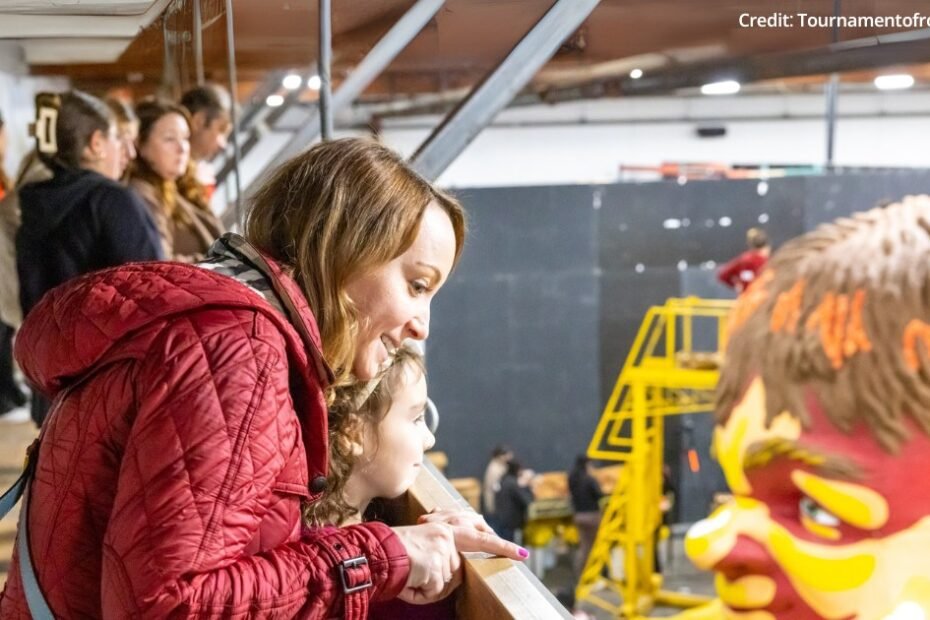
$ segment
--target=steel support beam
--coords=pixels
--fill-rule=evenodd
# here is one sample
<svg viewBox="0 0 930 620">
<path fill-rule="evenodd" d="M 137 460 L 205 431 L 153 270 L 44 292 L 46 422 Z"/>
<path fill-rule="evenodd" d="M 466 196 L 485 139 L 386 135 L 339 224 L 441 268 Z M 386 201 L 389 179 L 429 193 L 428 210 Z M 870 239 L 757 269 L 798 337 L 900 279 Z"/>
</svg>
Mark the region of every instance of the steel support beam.
<svg viewBox="0 0 930 620">
<path fill-rule="evenodd" d="M 321 84 L 319 95 L 319 107 L 322 137 L 323 141 L 332 139 L 333 129 L 333 117 L 331 79 L 331 57 L 332 53 L 331 28 L 331 0 L 319 0 L 319 54 L 318 67 Z"/>
<path fill-rule="evenodd" d="M 235 181 L 235 212 L 236 222 L 240 227 L 243 223 L 242 198 L 240 172 L 240 152 L 238 138 L 237 107 L 237 81 L 235 53 L 234 28 L 232 0 L 225 0 L 227 36 L 227 52 L 229 87 L 231 100 L 230 111 L 231 128 L 230 139 L 233 145 Z"/>
<path fill-rule="evenodd" d="M 503 108 L 507 106 L 557 50 L 562 43 L 581 25 L 598 4 L 600 0 L 557 0 L 537 24 L 530 30 L 501 63 L 478 84 L 467 98 L 442 121 L 411 158 L 412 165 L 427 179 L 436 179 L 456 158 L 478 134 Z"/>
<path fill-rule="evenodd" d="M 194 0 L 193 5 L 193 48 L 195 67 L 196 82 L 197 86 L 203 86 L 205 82 L 203 60 L 202 29 L 202 17 L 200 0 Z"/>
<path fill-rule="evenodd" d="M 419 0 L 379 41 L 341 84 L 332 96 L 332 109 L 334 114 L 352 103 L 418 34 L 443 6 L 445 0 Z M 314 113 L 308 121 L 281 150 L 268 167 L 273 168 L 289 158 L 304 150 L 320 136 L 321 127 L 319 118 Z"/>
<path fill-rule="evenodd" d="M 832 169 L 834 162 L 835 138 L 837 105 L 839 86 L 839 73 L 832 73 L 826 88 L 826 150 L 825 165 L 827 169 Z M 834 24 L 832 31 L 832 43 L 835 45 L 839 40 L 839 30 L 838 25 Z M 841 10 L 841 0 L 834 0 L 834 17 L 839 17 Z"/>
</svg>

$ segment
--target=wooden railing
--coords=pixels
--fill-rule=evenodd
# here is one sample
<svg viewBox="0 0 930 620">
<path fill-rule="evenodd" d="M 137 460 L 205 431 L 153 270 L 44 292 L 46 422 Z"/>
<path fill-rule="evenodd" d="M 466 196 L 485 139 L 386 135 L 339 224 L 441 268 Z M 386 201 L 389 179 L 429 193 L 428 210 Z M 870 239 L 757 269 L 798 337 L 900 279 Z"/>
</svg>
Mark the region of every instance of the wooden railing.
<svg viewBox="0 0 930 620">
<path fill-rule="evenodd" d="M 464 581 L 457 594 L 457 617 L 464 619 L 493 620 L 502 619 L 530 620 L 571 619 L 571 615 L 523 563 L 479 553 L 465 553 Z M 467 502 L 435 467 L 427 461 L 413 486 L 404 497 L 392 506 L 392 521 L 399 525 L 416 523 L 418 517 L 435 509 L 471 509 Z"/>
</svg>

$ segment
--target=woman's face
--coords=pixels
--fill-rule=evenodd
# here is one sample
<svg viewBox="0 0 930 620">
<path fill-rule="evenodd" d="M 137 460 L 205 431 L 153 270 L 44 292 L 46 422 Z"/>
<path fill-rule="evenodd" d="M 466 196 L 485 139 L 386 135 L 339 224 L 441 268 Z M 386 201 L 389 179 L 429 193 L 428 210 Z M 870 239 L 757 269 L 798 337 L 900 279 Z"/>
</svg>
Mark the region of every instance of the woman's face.
<svg viewBox="0 0 930 620">
<path fill-rule="evenodd" d="M 146 140 L 139 145 L 138 154 L 143 158 L 156 174 L 168 181 L 174 181 L 184 174 L 188 165 L 190 150 L 189 138 L 190 132 L 186 119 L 177 113 L 169 113 L 158 119 L 154 124 Z"/>
<path fill-rule="evenodd" d="M 346 291 L 358 310 L 359 328 L 356 343 L 356 354 L 352 370 L 357 380 L 366 381 L 372 379 L 388 364 L 393 353 L 407 338 L 423 340 L 429 335 L 430 301 L 445 282 L 453 266 L 456 248 L 455 234 L 451 221 L 445 211 L 435 203 L 430 203 L 424 213 L 415 240 L 408 250 L 393 260 L 357 276 L 348 282 Z"/>
</svg>

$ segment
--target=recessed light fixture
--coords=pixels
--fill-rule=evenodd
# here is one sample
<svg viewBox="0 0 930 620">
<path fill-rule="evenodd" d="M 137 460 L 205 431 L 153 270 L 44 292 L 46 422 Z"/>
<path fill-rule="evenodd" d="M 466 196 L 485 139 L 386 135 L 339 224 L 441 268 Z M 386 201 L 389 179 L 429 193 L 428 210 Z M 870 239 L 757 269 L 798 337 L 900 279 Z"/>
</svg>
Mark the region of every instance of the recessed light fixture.
<svg viewBox="0 0 930 620">
<path fill-rule="evenodd" d="M 266 104 L 270 107 L 278 107 L 283 104 L 284 100 L 283 96 L 276 94 L 271 94 L 266 99 Z"/>
<path fill-rule="evenodd" d="M 915 82 L 914 78 L 909 74 L 892 74 L 879 76 L 874 79 L 874 85 L 880 90 L 901 90 L 911 88 Z"/>
<path fill-rule="evenodd" d="M 731 80 L 722 81 L 704 84 L 701 88 L 701 93 L 705 95 L 725 95 L 738 93 L 741 87 L 739 82 Z"/>
<path fill-rule="evenodd" d="M 282 83 L 283 87 L 288 90 L 295 90 L 300 87 L 303 81 L 301 76 L 297 74 L 289 74 L 283 78 Z"/>
<path fill-rule="evenodd" d="M 643 72 L 642 70 L 638 68 L 633 68 L 635 69 L 631 70 L 629 74 L 630 78 L 634 79 L 638 79 L 642 77 L 643 76 Z"/>
<path fill-rule="evenodd" d="M 308 79 L 307 84 L 308 88 L 315 90 L 320 90 L 321 86 L 321 79 L 319 75 L 313 75 Z"/>
</svg>

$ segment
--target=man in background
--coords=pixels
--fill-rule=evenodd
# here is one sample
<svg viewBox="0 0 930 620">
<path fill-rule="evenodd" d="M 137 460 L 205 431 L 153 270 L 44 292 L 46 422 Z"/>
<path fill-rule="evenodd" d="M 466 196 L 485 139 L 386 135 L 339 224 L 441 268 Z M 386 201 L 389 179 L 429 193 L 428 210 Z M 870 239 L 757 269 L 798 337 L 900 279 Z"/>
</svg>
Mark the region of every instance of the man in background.
<svg viewBox="0 0 930 620">
<path fill-rule="evenodd" d="M 190 156 L 194 180 L 202 187 L 204 201 L 209 202 L 216 187 L 215 171 L 211 161 L 218 153 L 226 148 L 228 138 L 232 129 L 231 118 L 231 97 L 227 90 L 217 84 L 206 84 L 187 91 L 182 96 L 181 103 L 188 111 L 191 117 Z"/>
</svg>

